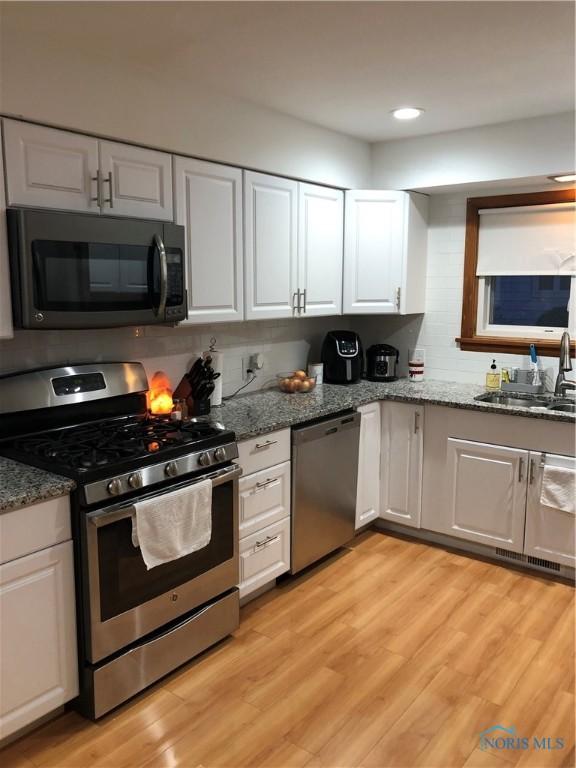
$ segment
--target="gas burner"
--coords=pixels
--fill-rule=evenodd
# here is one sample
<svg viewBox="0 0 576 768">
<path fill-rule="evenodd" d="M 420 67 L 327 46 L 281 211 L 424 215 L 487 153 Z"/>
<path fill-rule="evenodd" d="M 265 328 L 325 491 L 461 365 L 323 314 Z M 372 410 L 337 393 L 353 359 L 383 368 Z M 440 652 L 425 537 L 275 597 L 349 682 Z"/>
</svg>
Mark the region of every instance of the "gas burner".
<svg viewBox="0 0 576 768">
<path fill-rule="evenodd" d="M 118 465 L 127 460 L 140 459 L 190 445 L 208 438 L 214 437 L 224 430 L 223 426 L 207 420 L 193 419 L 182 424 L 165 417 L 147 415 L 110 420 L 65 428 L 20 438 L 15 441 L 14 446 L 19 452 L 37 457 L 56 466 L 65 466 L 77 472 L 84 472 L 106 467 Z"/>
</svg>

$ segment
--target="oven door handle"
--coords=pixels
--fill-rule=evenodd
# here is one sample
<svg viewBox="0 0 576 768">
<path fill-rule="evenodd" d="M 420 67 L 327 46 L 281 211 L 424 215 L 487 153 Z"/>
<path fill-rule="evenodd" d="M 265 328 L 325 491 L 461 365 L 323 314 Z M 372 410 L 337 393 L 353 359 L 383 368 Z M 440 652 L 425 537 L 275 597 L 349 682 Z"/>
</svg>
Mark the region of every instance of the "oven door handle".
<svg viewBox="0 0 576 768">
<path fill-rule="evenodd" d="M 164 243 L 160 235 L 156 234 L 155 233 L 154 238 L 155 247 L 159 253 L 160 263 L 160 295 L 158 307 L 154 311 L 156 316 L 163 318 L 165 315 L 167 301 L 168 285 L 168 273 L 166 249 L 165 248 Z"/>
<path fill-rule="evenodd" d="M 87 520 L 94 526 L 98 528 L 115 523 L 123 519 L 134 517 L 136 511 L 134 505 L 132 504 L 128 506 L 114 509 L 106 509 L 88 513 Z M 231 466 L 206 475 L 194 482 L 199 482 L 208 479 L 212 480 L 212 485 L 215 487 L 240 477 L 242 473 L 242 469 L 236 465 Z M 171 492 L 169 490 L 164 493 L 158 495 L 159 497 Z"/>
</svg>

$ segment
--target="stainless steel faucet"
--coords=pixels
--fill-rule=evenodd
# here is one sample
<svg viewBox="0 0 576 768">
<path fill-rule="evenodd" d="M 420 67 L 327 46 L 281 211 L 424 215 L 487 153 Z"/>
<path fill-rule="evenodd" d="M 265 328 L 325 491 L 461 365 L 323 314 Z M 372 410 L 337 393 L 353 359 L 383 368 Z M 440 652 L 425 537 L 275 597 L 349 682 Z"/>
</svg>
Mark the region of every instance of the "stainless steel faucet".
<svg viewBox="0 0 576 768">
<path fill-rule="evenodd" d="M 565 376 L 565 372 L 572 370 L 570 351 L 570 336 L 567 330 L 562 335 L 560 344 L 559 363 L 559 369 L 556 381 L 554 393 L 557 397 L 564 394 L 565 390 L 576 390 L 576 382 L 566 380 Z"/>
</svg>

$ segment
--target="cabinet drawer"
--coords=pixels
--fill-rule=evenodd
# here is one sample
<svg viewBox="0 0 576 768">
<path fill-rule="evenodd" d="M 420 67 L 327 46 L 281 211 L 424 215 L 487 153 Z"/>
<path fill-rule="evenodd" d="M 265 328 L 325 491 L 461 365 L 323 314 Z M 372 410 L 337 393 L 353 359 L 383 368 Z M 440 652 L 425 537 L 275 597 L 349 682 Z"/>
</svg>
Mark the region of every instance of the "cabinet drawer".
<svg viewBox="0 0 576 768">
<path fill-rule="evenodd" d="M 0 515 L 0 564 L 8 562 L 15 559 L 46 548 L 67 540 L 71 539 L 71 529 L 69 496 L 62 496 L 8 512 Z"/>
<path fill-rule="evenodd" d="M 290 462 L 285 462 L 281 464 L 241 478 L 239 484 L 240 508 L 240 539 L 284 518 L 290 514 Z"/>
<path fill-rule="evenodd" d="M 240 542 L 240 599 L 268 583 L 283 573 L 288 572 L 290 565 L 290 517 L 287 518 L 265 528 L 258 532 L 247 537 Z"/>
<path fill-rule="evenodd" d="M 243 441 L 238 444 L 239 454 L 238 462 L 242 468 L 245 476 L 290 460 L 290 429 L 284 429 Z"/>
</svg>

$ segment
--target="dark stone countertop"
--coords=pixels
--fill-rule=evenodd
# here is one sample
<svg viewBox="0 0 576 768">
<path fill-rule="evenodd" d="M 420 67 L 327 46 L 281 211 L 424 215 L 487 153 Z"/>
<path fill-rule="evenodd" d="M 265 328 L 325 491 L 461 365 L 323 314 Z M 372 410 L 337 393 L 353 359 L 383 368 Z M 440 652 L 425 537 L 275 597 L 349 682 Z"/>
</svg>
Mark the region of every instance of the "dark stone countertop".
<svg viewBox="0 0 576 768">
<path fill-rule="evenodd" d="M 484 393 L 485 389 L 478 385 L 429 380 L 416 384 L 404 378 L 395 382 L 381 383 L 362 381 L 346 386 L 325 384 L 312 393 L 285 394 L 275 388 L 238 397 L 212 409 L 213 417 L 235 432 L 238 440 L 294 425 L 379 400 L 388 400 L 426 404 L 433 404 L 482 412 L 495 413 L 576 424 L 573 414 L 488 403 L 474 400 L 475 396 Z"/>
<path fill-rule="evenodd" d="M 0 514 L 45 500 L 69 494 L 76 487 L 73 480 L 0 456 Z"/>
</svg>

